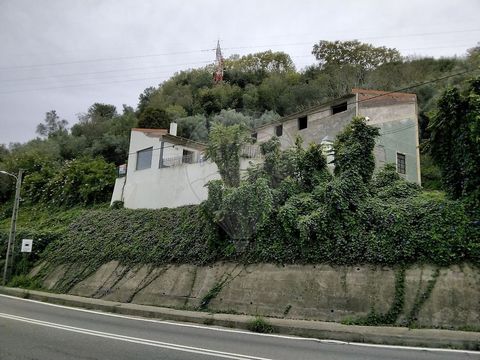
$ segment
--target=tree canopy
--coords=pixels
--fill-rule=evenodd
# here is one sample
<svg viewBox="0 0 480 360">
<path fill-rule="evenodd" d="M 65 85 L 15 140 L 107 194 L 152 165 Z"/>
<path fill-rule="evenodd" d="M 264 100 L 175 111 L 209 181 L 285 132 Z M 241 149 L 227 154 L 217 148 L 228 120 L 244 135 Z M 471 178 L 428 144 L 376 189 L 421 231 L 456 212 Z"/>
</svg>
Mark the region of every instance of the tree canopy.
<svg viewBox="0 0 480 360">
<path fill-rule="evenodd" d="M 313 46 L 312 53 L 320 63 L 321 67 L 334 66 L 342 67 L 348 65 L 360 68 L 364 70 L 373 70 L 381 65 L 393 62 L 397 62 L 401 60 L 401 55 L 397 49 L 384 47 L 376 47 L 370 44 L 362 43 L 358 40 L 346 41 L 327 41 L 323 40 Z"/>
<path fill-rule="evenodd" d="M 457 88 L 451 88 L 445 91 L 438 102 L 438 108 L 433 114 L 428 128 L 430 135 L 428 146 L 430 155 L 440 168 L 442 173 L 442 177 L 445 187 L 453 198 L 468 198 L 476 208 L 480 208 L 480 77 L 469 81 L 466 89 L 462 92 Z"/>
</svg>

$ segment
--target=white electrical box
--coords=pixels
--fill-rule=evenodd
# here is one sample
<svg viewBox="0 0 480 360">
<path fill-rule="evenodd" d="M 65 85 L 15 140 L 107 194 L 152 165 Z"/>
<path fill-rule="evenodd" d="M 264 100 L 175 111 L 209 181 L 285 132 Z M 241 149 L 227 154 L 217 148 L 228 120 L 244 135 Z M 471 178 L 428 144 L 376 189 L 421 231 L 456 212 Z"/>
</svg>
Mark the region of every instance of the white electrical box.
<svg viewBox="0 0 480 360">
<path fill-rule="evenodd" d="M 30 253 L 32 250 L 33 240 L 31 239 L 22 239 L 21 253 L 22 252 Z"/>
</svg>

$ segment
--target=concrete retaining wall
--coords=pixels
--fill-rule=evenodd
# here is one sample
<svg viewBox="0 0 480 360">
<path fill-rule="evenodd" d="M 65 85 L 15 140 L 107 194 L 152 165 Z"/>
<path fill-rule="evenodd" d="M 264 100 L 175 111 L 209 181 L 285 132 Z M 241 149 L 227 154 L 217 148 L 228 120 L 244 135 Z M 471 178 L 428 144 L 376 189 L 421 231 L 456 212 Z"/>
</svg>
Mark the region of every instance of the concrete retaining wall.
<svg viewBox="0 0 480 360">
<path fill-rule="evenodd" d="M 220 263 L 210 266 L 180 265 L 167 265 L 162 267 L 140 266 L 136 268 L 128 269 L 114 261 L 104 265 L 93 274 L 73 287 L 68 294 L 122 302 L 189 309 L 199 307 L 208 293 L 212 295 L 207 309 L 220 312 L 230 312 L 296 319 L 309 319 L 327 321 L 339 321 L 364 315 L 373 309 L 383 314 L 388 311 L 395 297 L 395 269 L 365 266 L 351 267 L 333 267 L 325 265 L 289 265 L 283 266 L 268 264 L 243 265 L 230 263 Z M 435 285 L 415 317 L 417 326 L 461 328 L 465 327 L 480 328 L 480 269 L 466 265 L 440 269 L 439 275 L 435 278 L 435 268 L 431 266 L 417 266 L 407 269 L 405 277 L 405 304 L 399 322 L 407 316 L 418 301 L 427 291 L 429 283 Z M 53 290 L 62 282 L 62 278 L 69 270 L 63 266 L 49 272 L 44 281 L 45 288 Z"/>
</svg>

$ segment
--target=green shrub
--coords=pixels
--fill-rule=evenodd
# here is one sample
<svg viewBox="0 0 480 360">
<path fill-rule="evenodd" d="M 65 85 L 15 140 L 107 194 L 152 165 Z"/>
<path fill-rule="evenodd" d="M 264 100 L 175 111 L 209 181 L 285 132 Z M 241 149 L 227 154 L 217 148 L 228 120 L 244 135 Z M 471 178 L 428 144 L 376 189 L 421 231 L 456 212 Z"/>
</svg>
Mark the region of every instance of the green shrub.
<svg viewBox="0 0 480 360">
<path fill-rule="evenodd" d="M 41 281 L 38 279 L 29 277 L 25 275 L 16 275 L 9 281 L 8 286 L 11 287 L 17 287 L 26 289 L 33 290 L 41 289 L 42 287 Z"/>
<path fill-rule="evenodd" d="M 256 316 L 255 318 L 250 321 L 247 325 L 247 329 L 253 332 L 262 333 L 272 333 L 275 331 L 274 330 L 273 326 L 268 323 L 264 318 L 260 316 Z"/>
</svg>

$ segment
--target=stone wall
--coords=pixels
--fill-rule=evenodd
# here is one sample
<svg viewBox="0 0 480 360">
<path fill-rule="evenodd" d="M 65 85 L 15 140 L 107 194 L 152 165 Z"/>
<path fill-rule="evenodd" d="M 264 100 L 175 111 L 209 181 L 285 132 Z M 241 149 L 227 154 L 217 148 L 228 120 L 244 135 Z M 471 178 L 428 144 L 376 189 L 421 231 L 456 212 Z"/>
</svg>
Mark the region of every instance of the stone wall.
<svg viewBox="0 0 480 360">
<path fill-rule="evenodd" d="M 398 269 L 366 266 L 350 267 L 333 267 L 325 265 L 281 265 L 266 264 L 244 265 L 229 263 L 218 263 L 211 266 L 179 265 L 168 265 L 161 267 L 141 266 L 134 268 L 127 268 L 114 261 L 104 265 L 94 273 L 70 289 L 70 294 L 116 301 L 150 305 L 192 309 L 201 307 L 218 312 L 230 312 L 287 318 L 329 321 L 340 321 L 366 315 L 373 309 L 378 313 L 387 313 L 395 299 L 395 286 Z M 396 321 L 400 324 L 409 316 L 414 316 L 416 325 L 426 327 L 464 328 L 469 327 L 478 329 L 480 325 L 480 269 L 467 265 L 438 269 L 432 266 L 414 266 L 405 271 L 404 304 L 402 313 Z M 61 266 L 49 272 L 43 280 L 46 288 L 55 290 L 69 272 L 69 267 Z M 38 272 L 38 267 L 31 275 Z M 420 301 L 424 296 L 425 302 Z"/>
</svg>

